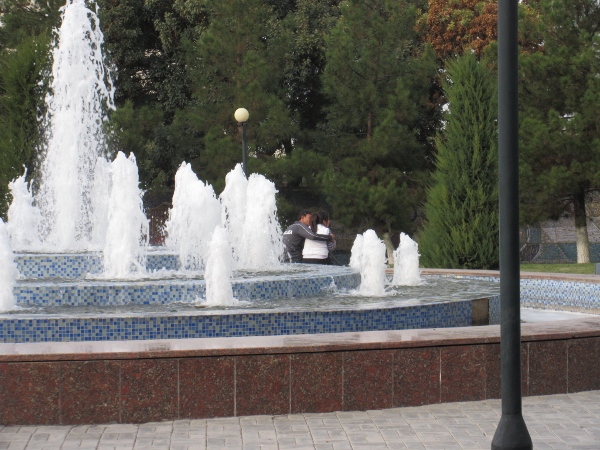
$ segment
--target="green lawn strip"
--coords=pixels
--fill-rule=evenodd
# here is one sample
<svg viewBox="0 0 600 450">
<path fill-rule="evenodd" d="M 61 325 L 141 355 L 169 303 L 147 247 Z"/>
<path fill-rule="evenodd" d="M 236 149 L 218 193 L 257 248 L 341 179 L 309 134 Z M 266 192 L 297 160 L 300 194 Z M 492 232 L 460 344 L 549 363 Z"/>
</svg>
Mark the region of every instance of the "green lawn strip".
<svg viewBox="0 0 600 450">
<path fill-rule="evenodd" d="M 523 272 L 546 272 L 561 273 L 584 274 L 595 274 L 594 263 L 586 263 L 584 264 L 521 264 L 519 269 Z"/>
</svg>

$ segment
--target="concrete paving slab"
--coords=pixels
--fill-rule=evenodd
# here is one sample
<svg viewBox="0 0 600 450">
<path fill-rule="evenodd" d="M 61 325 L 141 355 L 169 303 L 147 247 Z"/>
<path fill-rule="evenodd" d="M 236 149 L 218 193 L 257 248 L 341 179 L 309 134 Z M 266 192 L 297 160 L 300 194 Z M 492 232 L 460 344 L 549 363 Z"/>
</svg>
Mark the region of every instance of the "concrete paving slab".
<svg viewBox="0 0 600 450">
<path fill-rule="evenodd" d="M 69 426 L 0 426 L 0 450 L 92 450 L 271 450 L 356 450 L 360 449 L 429 450 L 470 450 L 489 449 L 501 412 L 501 402 L 495 399 L 486 401 L 464 402 L 378 410 L 268 416 L 254 416 L 147 423 Z M 600 390 L 575 394 L 567 394 L 523 398 L 524 416 L 536 450 L 598 450 L 600 444 Z"/>
</svg>

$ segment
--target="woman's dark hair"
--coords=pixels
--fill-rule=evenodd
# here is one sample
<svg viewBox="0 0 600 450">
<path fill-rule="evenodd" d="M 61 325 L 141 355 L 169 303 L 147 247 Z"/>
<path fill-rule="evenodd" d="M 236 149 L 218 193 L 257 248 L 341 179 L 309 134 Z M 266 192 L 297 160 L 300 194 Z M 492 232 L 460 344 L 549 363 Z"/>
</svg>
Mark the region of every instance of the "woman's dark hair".
<svg viewBox="0 0 600 450">
<path fill-rule="evenodd" d="M 318 224 L 324 224 L 322 223 L 329 220 L 329 214 L 325 211 L 320 211 L 317 213 L 312 215 L 311 218 L 310 226 L 312 231 L 316 233 Z"/>
</svg>

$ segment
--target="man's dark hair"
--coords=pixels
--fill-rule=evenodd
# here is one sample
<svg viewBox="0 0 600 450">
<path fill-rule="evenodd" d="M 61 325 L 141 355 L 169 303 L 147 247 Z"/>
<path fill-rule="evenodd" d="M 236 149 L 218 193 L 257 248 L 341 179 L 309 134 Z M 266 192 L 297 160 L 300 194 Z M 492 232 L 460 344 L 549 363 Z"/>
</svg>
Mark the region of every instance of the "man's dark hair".
<svg viewBox="0 0 600 450">
<path fill-rule="evenodd" d="M 312 214 L 311 210 L 305 209 L 304 209 L 300 211 L 298 219 L 300 220 L 303 217 L 308 214 Z"/>
</svg>

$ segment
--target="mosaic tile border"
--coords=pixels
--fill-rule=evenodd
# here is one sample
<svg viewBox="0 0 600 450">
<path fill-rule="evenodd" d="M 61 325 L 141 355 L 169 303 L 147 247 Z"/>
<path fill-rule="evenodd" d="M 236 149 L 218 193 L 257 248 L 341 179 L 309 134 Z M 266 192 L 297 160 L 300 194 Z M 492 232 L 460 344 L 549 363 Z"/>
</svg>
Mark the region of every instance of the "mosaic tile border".
<svg viewBox="0 0 600 450">
<path fill-rule="evenodd" d="M 41 316 L 37 315 L 21 316 L 0 315 L 0 342 L 49 342 L 160 339 L 175 339 L 242 336 L 262 336 L 351 332 L 382 330 L 437 328 L 470 326 L 472 322 L 472 308 L 470 300 L 403 307 L 354 310 L 275 312 L 234 312 L 219 314 L 134 314 L 124 317 L 116 317 L 112 315 L 102 315 L 91 317 L 63 317 L 55 315 Z"/>
<path fill-rule="evenodd" d="M 62 283 L 40 282 L 18 282 L 14 288 L 15 302 L 21 306 L 100 306 L 138 304 L 167 304 L 175 302 L 191 302 L 204 297 L 206 289 L 204 280 L 174 280 L 159 281 L 127 282 L 113 282 L 89 281 Z M 332 284 L 339 289 L 356 289 L 360 283 L 360 275 L 350 268 L 338 267 L 297 274 L 289 274 L 284 277 L 268 277 L 234 280 L 232 284 L 234 296 L 241 300 L 266 299 L 282 297 L 313 296 L 331 288 Z"/>
<path fill-rule="evenodd" d="M 593 314 L 600 314 L 600 283 L 588 283 L 580 281 L 572 281 L 545 279 L 525 278 L 520 280 L 520 300 L 522 306 L 550 310 L 568 310 Z M 490 298 L 490 324 L 500 324 L 499 296 Z M 499 277 L 464 275 L 443 274 L 429 275 L 428 276 L 474 279 L 499 282 Z"/>
<path fill-rule="evenodd" d="M 352 310 L 275 312 L 271 311 L 230 311 L 224 314 L 206 313 L 131 314 L 121 317 L 110 315 L 85 316 L 33 315 L 0 315 L 0 342 L 29 342 L 155 339 L 331 333 L 378 330 L 454 327 L 472 325 L 471 300 L 413 306 Z M 154 281 L 110 284 L 97 281 L 73 282 L 60 284 L 40 282 L 21 283 L 17 287 L 17 303 L 24 305 L 102 305 L 135 303 L 148 304 L 192 301 L 205 295 L 204 281 L 184 281 L 170 280 L 167 284 L 159 285 Z M 345 267 L 319 267 L 318 271 L 288 275 L 285 280 L 278 277 L 266 277 L 237 280 L 232 284 L 236 298 L 245 299 L 315 295 L 330 287 L 333 281 L 338 288 L 352 289 L 359 285 L 360 275 Z M 522 279 L 521 284 L 521 301 L 523 305 L 551 309 L 568 309 L 596 311 L 600 304 L 600 284 L 542 279 Z M 23 255 L 20 267 L 34 278 L 47 277 L 50 272 L 67 278 L 100 271 L 101 265 L 99 255 L 74 255 Z M 177 260 L 176 255 L 162 254 L 149 254 L 149 268 L 176 268 Z M 489 296 L 489 313 L 490 325 L 500 323 L 500 296 Z M 499 277 L 449 274 L 429 275 L 430 276 L 499 281 Z"/>
<path fill-rule="evenodd" d="M 29 279 L 36 278 L 61 278 L 65 279 L 82 278 L 89 274 L 97 274 L 102 272 L 103 263 L 101 253 L 91 252 L 90 253 L 60 254 L 38 254 L 34 253 L 26 254 L 15 254 L 15 262 L 20 274 L 25 278 Z M 173 254 L 148 252 L 146 256 L 146 267 L 148 271 L 154 271 L 162 269 L 173 270 L 179 269 L 180 265 L 178 256 Z"/>
</svg>

